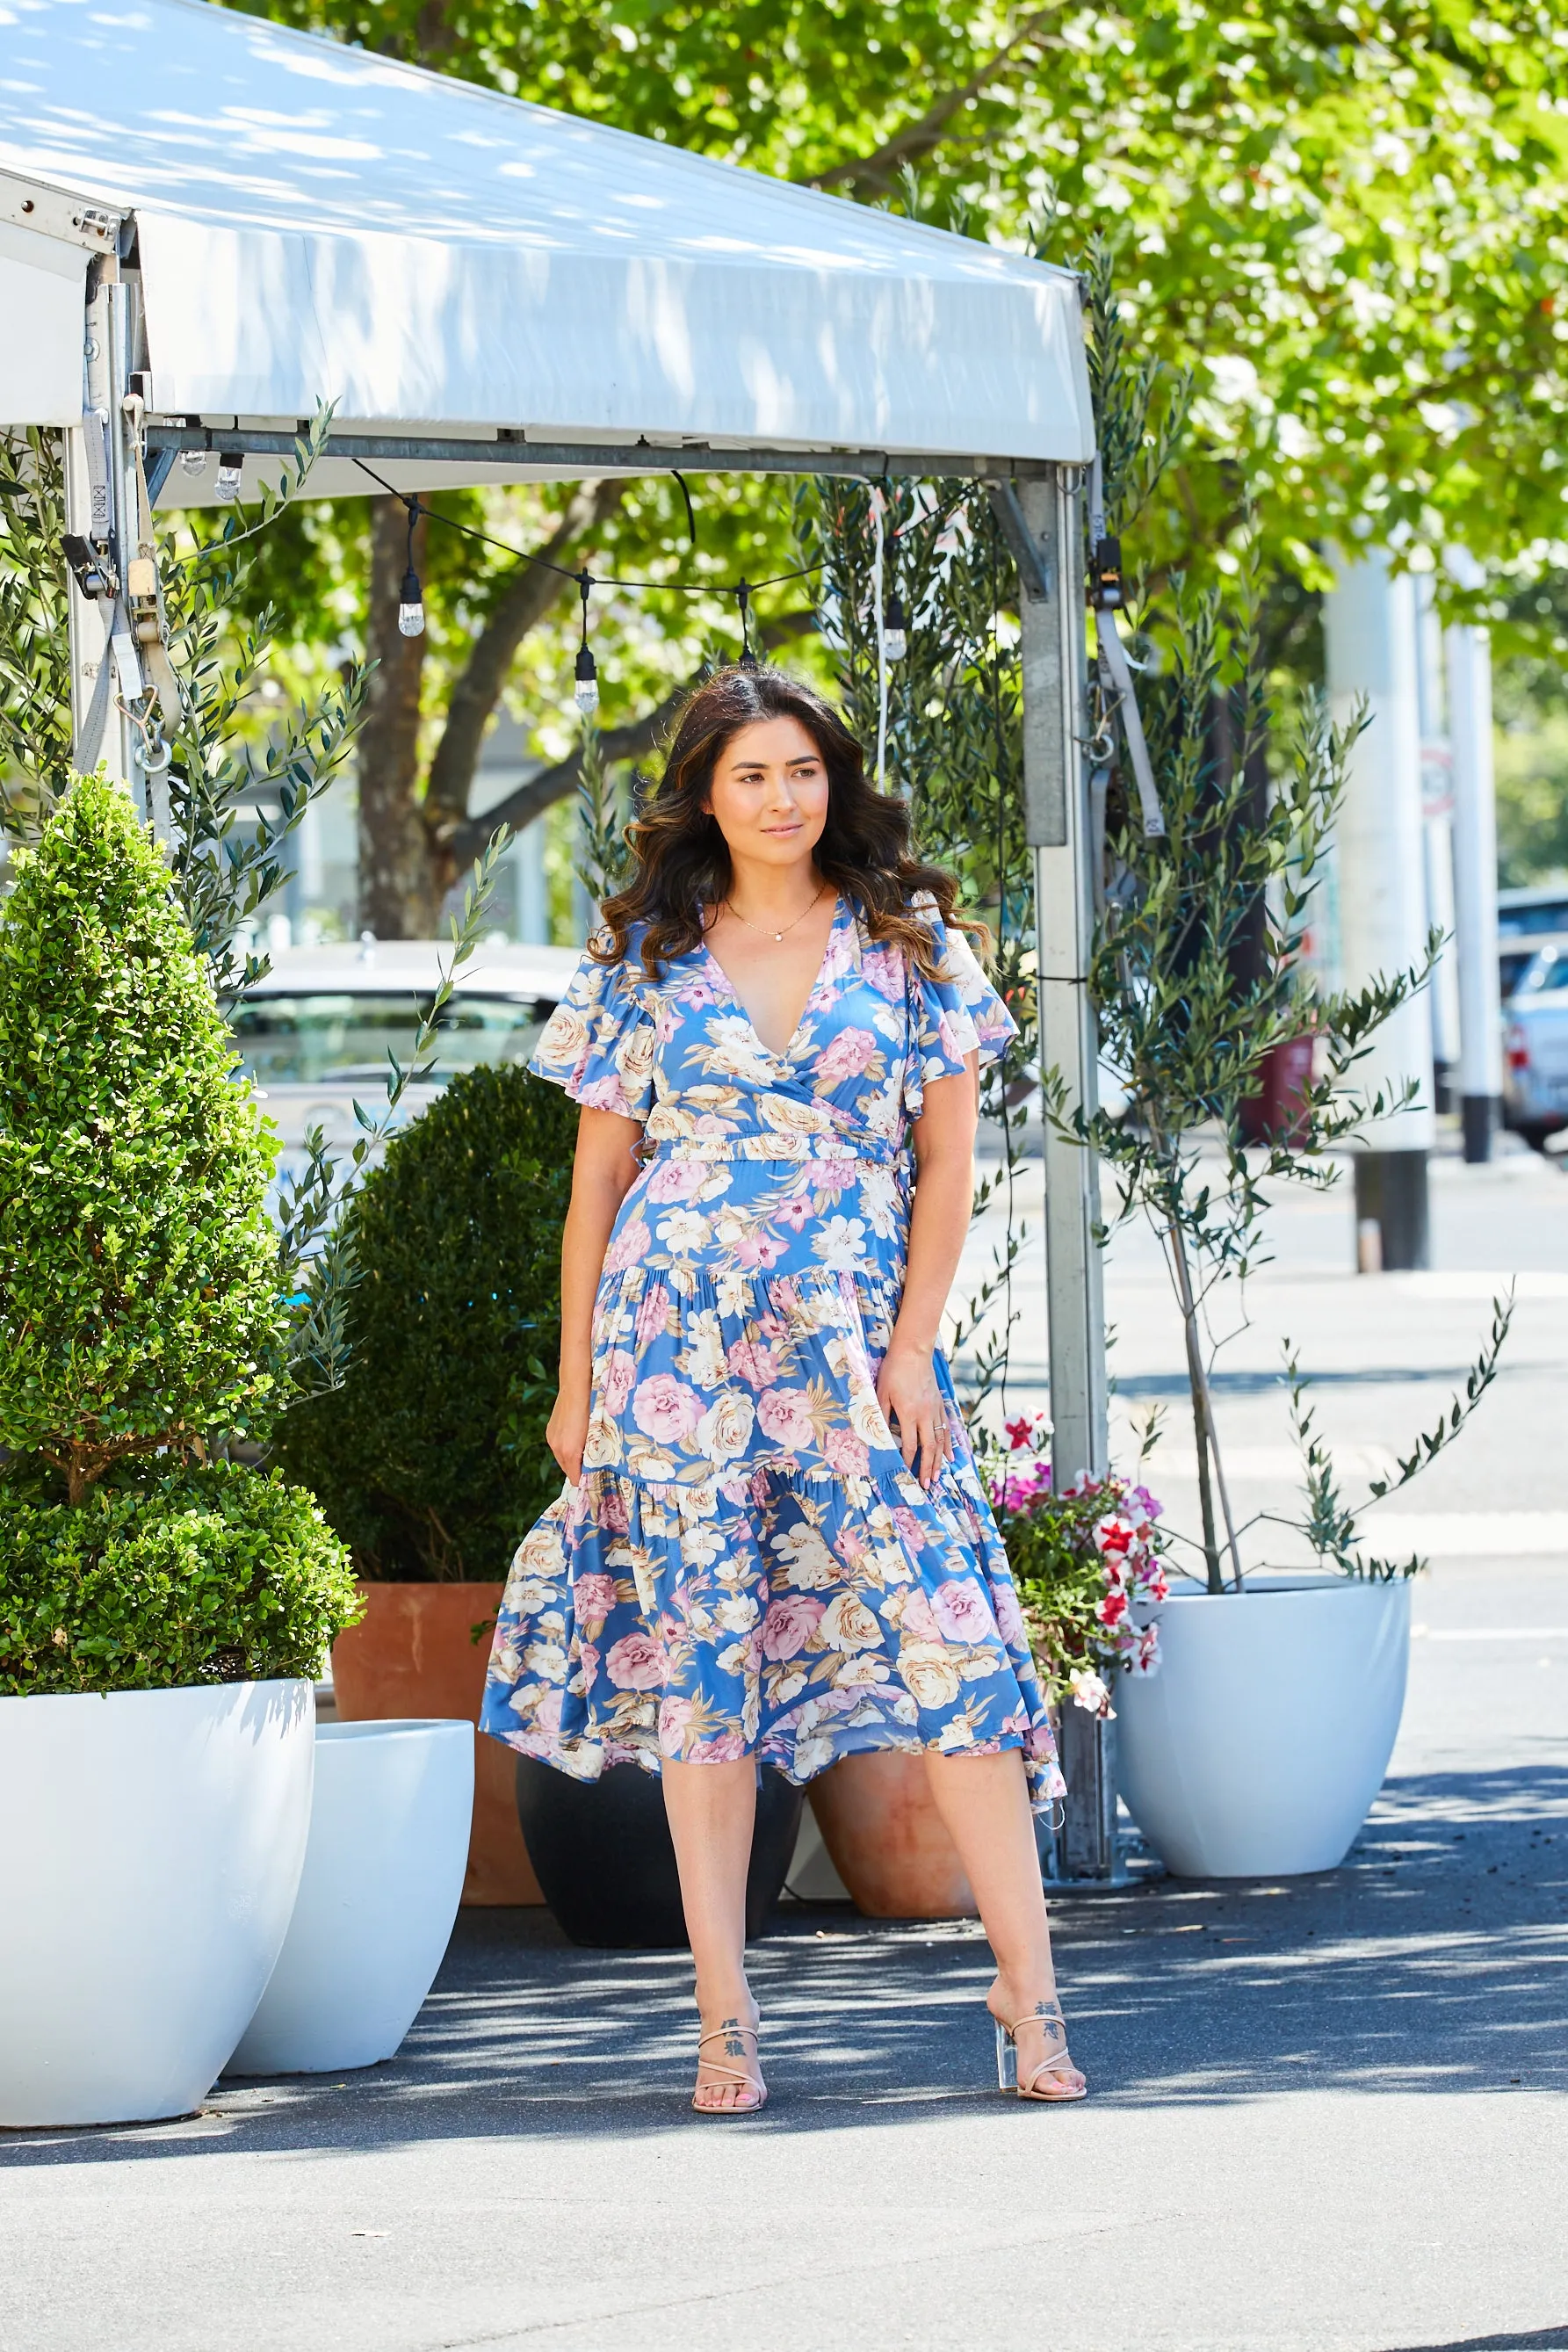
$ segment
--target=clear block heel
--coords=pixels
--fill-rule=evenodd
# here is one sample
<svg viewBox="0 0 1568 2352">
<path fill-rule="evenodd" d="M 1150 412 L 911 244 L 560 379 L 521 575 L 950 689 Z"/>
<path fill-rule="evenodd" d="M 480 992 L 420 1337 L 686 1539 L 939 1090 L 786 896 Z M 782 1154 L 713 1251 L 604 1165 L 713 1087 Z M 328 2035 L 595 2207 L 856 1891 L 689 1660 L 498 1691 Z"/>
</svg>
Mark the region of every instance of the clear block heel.
<svg viewBox="0 0 1568 2352">
<path fill-rule="evenodd" d="M 1017 2090 L 1017 2057 L 1016 2043 L 1008 2030 L 998 2020 L 995 2024 L 997 2071 L 998 2090 Z"/>
</svg>

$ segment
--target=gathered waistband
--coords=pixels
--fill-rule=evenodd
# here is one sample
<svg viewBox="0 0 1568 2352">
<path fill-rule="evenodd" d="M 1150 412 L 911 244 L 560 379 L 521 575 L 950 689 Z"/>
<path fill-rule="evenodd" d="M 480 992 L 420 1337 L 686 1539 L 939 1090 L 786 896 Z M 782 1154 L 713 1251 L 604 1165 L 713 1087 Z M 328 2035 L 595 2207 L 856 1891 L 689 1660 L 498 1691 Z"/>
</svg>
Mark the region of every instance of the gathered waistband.
<svg viewBox="0 0 1568 2352">
<path fill-rule="evenodd" d="M 692 1160 L 706 1161 L 746 1160 L 786 1162 L 863 1163 L 896 1167 L 908 1154 L 907 1133 L 895 1139 L 867 1134 L 854 1138 L 817 1134 L 754 1134 L 732 1137 L 687 1137 L 653 1140 L 647 1165 L 658 1160 Z"/>
</svg>

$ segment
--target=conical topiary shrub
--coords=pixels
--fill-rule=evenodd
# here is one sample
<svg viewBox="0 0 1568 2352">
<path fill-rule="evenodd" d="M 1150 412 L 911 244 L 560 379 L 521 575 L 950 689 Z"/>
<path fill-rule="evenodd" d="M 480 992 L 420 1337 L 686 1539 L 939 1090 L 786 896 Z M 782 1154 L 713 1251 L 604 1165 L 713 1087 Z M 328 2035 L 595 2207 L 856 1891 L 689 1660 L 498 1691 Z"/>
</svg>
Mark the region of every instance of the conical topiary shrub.
<svg viewBox="0 0 1568 2352">
<path fill-rule="evenodd" d="M 21 867 L 0 929 L 0 1697 L 310 1675 L 358 1605 L 347 1558 L 310 1496 L 279 1478 L 216 1455 L 229 1438 L 264 1436 L 283 1398 L 287 1317 L 265 1197 L 274 1151 L 251 1097 L 233 1078 L 236 1057 L 158 850 L 120 790 L 99 776 L 76 782 Z"/>
<path fill-rule="evenodd" d="M 120 1458 L 155 1452 L 198 1458 L 211 1436 L 255 1433 L 273 1408 L 286 1323 L 265 1196 L 274 1154 L 252 1100 L 232 1079 L 237 1057 L 171 890 L 162 857 L 123 793 L 98 776 L 75 784 L 21 870 L 0 931 L 0 1444 L 57 1468 L 74 1504 Z"/>
</svg>

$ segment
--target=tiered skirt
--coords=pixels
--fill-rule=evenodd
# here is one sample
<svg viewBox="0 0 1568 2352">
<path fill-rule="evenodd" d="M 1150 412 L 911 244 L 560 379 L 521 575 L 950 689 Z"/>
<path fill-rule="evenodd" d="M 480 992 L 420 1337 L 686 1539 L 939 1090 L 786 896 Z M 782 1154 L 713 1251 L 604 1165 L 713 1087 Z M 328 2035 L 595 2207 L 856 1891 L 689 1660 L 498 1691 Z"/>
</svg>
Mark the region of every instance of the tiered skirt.
<svg viewBox="0 0 1568 2352">
<path fill-rule="evenodd" d="M 518 1546 L 498 1619 L 481 1720 L 486 1732 L 581 1780 L 624 1761 L 657 1773 L 664 1759 L 720 1762 L 755 1755 L 802 1784 L 848 1753 L 882 1748 L 962 1755 L 1019 1748 L 1038 1810 L 1064 1792 L 1053 1740 L 1006 1555 L 969 1449 L 945 1360 L 935 1360 L 955 1449 L 929 1488 L 906 1469 L 873 1392 L 902 1285 L 873 1258 L 788 1271 L 764 1265 L 616 1264 L 613 1246 L 595 1309 L 593 1402 L 583 1469 Z"/>
</svg>

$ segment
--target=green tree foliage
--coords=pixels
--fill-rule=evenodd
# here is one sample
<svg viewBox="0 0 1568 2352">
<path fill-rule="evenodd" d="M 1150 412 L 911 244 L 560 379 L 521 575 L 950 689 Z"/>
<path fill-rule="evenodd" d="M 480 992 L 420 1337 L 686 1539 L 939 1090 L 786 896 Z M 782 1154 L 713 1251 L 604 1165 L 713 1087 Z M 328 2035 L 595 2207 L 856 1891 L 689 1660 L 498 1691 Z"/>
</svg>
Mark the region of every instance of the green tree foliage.
<svg viewBox="0 0 1568 2352">
<path fill-rule="evenodd" d="M 40 1458 L 64 1477 L 73 1503 L 116 1462 L 131 1455 L 197 1456 L 214 1437 L 263 1434 L 274 1408 L 287 1317 L 277 1282 L 277 1244 L 264 1206 L 274 1152 L 250 1096 L 233 1081 L 236 1055 L 172 890 L 167 865 L 123 794 L 101 776 L 78 781 L 22 865 L 0 934 L 0 1444 Z"/>
<path fill-rule="evenodd" d="M 275 0 L 250 12 L 335 36 L 357 45 L 648 137 L 733 158 L 803 181 L 851 184 L 872 184 L 890 185 L 900 161 L 916 159 L 946 131 L 967 147 L 1006 128 L 1014 92 L 992 96 L 1011 64 L 1042 57 L 1038 35 L 1054 11 L 960 6 L 946 0 L 747 0 L 718 10 L 690 0 L 572 0 L 546 9 L 517 0 Z M 889 130 L 903 128 L 896 155 L 877 154 Z"/>
<path fill-rule="evenodd" d="M 559 1259 L 578 1115 L 568 1099 L 517 1066 L 461 1074 L 424 1115 L 397 1137 L 349 1209 L 346 1232 L 362 1277 L 347 1302 L 350 1368 L 340 1390 L 292 1406 L 280 1430 L 280 1456 L 289 1475 L 309 1483 L 365 1576 L 420 1580 L 501 1579 L 517 1541 L 560 1485 L 544 1441 L 559 1342 Z"/>
<path fill-rule="evenodd" d="M 1114 233 L 1125 299 L 1149 348 L 1198 371 L 1198 428 L 1158 516 L 1170 561 L 1186 564 L 1239 526 L 1238 463 L 1271 551 L 1311 573 L 1316 540 L 1366 514 L 1381 535 L 1401 523 L 1435 545 L 1457 536 L 1485 558 L 1561 534 L 1563 420 L 1568 403 L 1568 242 L 1562 228 L 1568 140 L 1555 95 L 1568 53 L 1560 11 L 1524 0 L 1484 15 L 1419 0 L 1300 0 L 1201 11 L 1175 0 L 1130 0 L 1093 14 L 937 0 L 752 0 L 735 7 L 570 0 L 547 10 L 523 0 L 267 0 L 255 10 L 543 103 L 863 200 L 912 202 L 906 170 L 918 166 L 925 216 L 1070 259 L 1099 231 Z"/>
<path fill-rule="evenodd" d="M 1560 671 L 1531 660 L 1510 666 L 1498 680 L 1497 805 L 1500 882 L 1513 887 L 1560 880 L 1568 873 L 1568 688 Z"/>
<path fill-rule="evenodd" d="M 256 12 L 622 129 L 1071 263 L 1106 234 L 1144 345 L 1194 378 L 1194 432 L 1144 515 L 1142 556 L 1151 575 L 1233 576 L 1244 523 L 1270 586 L 1260 619 L 1272 654 L 1316 682 L 1322 656 L 1301 593 L 1327 586 L 1321 543 L 1354 529 L 1436 549 L 1457 539 L 1490 562 L 1519 561 L 1562 533 L 1568 334 L 1568 136 L 1554 97 L 1568 46 L 1557 12 L 1524 0 L 1482 16 L 1425 0 L 1303 0 L 1201 11 L 1180 0 L 1129 0 L 1097 14 L 941 0 L 752 0 L 718 9 L 678 0 L 567 0 L 548 9 L 517 0 L 246 0 Z M 559 591 L 538 596 L 517 637 L 495 625 L 517 602 L 506 562 L 431 529 L 432 568 L 453 567 L 450 593 L 436 580 L 430 645 L 382 654 L 418 671 L 413 709 L 495 708 L 477 648 L 486 634 L 547 766 L 501 813 L 517 826 L 578 782 L 568 709 L 570 640 Z M 716 478 L 701 485 L 703 550 L 690 556 L 673 485 L 635 485 L 558 541 L 575 489 L 484 494 L 496 526 L 605 570 L 637 549 L 640 577 L 656 557 L 760 577 L 780 569 L 786 519 L 777 488 Z M 671 691 L 713 634 L 713 611 L 673 597 L 611 602 L 603 612 L 605 757 L 639 759 L 657 741 Z M 408 803 L 378 814 L 374 830 L 406 835 L 409 850 L 375 922 L 425 929 L 458 858 L 478 846 L 465 808 L 476 730 L 454 722 L 423 773 L 410 753 Z M 344 604 L 344 524 L 319 524 L 322 606 Z M 801 600 L 785 592 L 769 614 L 793 633 Z"/>
<path fill-rule="evenodd" d="M 1497 600 L 1493 642 L 1512 654 L 1499 663 L 1494 681 L 1497 801 L 1500 878 L 1505 885 L 1521 886 L 1558 879 L 1568 874 L 1568 572 L 1558 562 L 1511 598 Z M 1521 629 L 1533 637 L 1555 640 L 1546 654 L 1517 644 Z"/>
<path fill-rule="evenodd" d="M 162 1472 L 142 1484 L 105 1481 L 76 1507 L 41 1497 L 11 1481 L 0 1487 L 0 1696 L 158 1688 L 209 1683 L 317 1675 L 329 1644 L 358 1612 L 349 1558 L 308 1495 L 271 1475 L 226 1461 Z"/>
<path fill-rule="evenodd" d="M 328 787 L 347 754 L 365 694 L 364 673 L 351 662 L 322 681 L 299 707 L 283 709 L 268 660 L 275 651 L 280 614 L 265 591 L 277 571 L 255 565 L 259 547 L 290 522 L 289 506 L 308 477 L 330 421 L 320 410 L 277 480 L 265 482 L 256 510 L 228 509 L 215 527 L 204 526 L 181 559 L 172 535 L 162 535 L 159 549 L 170 654 L 179 695 L 175 708 L 145 705 L 147 733 L 163 748 L 174 892 L 220 990 L 244 984 L 266 971 L 266 958 L 235 953 L 236 935 L 285 878 L 285 845 L 314 798 Z M 68 594 L 62 545 L 65 514 L 59 436 L 31 428 L 0 435 L 0 831 L 19 843 L 34 839 L 69 782 L 73 754 Z"/>
<path fill-rule="evenodd" d="M 267 482 L 253 515 L 231 507 L 183 562 L 166 539 L 162 550 L 171 660 L 179 686 L 179 709 L 163 716 L 170 754 L 171 861 L 176 893 L 221 993 L 248 983 L 266 972 L 266 958 L 235 952 L 235 937 L 286 879 L 287 845 L 312 800 L 327 789 L 350 752 L 368 684 L 362 667 L 350 661 L 295 706 L 267 701 L 271 659 L 283 622 L 277 604 L 243 594 L 260 547 L 286 523 L 329 430 L 329 412 L 322 409 L 276 483 Z M 258 699 L 268 720 L 259 739 L 241 722 Z M 235 824 L 242 806 L 248 816 L 244 829 Z"/>
<path fill-rule="evenodd" d="M 1437 935 L 1422 963 L 1332 995 L 1313 988 L 1301 959 L 1303 921 L 1344 791 L 1346 757 L 1361 725 L 1333 727 L 1321 698 L 1310 698 L 1281 727 L 1268 675 L 1257 552 L 1248 546 L 1230 593 L 1175 580 L 1157 594 L 1146 579 L 1134 584 L 1139 702 L 1164 831 L 1148 833 L 1132 782 L 1128 720 L 1103 657 L 1092 678 L 1090 756 L 1103 825 L 1096 930 L 1087 980 L 1105 1067 L 1124 1098 L 1115 1110 L 1070 1105 L 1060 1075 L 1048 1073 L 1046 1112 L 1061 1130 L 1095 1150 L 1114 1187 L 1112 1226 L 1143 1215 L 1159 1241 L 1182 1319 L 1199 1481 L 1202 1554 L 1209 1591 L 1242 1580 L 1241 1538 L 1230 1505 L 1210 1386 L 1212 1303 L 1267 1256 L 1264 1223 L 1270 1188 L 1292 1181 L 1324 1188 L 1339 1178 L 1333 1150 L 1414 1098 L 1415 1081 L 1367 1095 L 1355 1081 L 1375 1031 L 1426 982 Z M 1154 372 L 1127 340 L 1104 257 L 1090 270 L 1092 361 L 1110 531 L 1127 531 L 1179 456 L 1182 400 L 1162 412 Z M 1321 1557 L 1354 1570 L 1355 1514 L 1345 1510 L 1292 1359 L 1289 1367 L 1307 1492 L 1302 1530 Z M 1310 1041 L 1316 1059 L 1287 1131 L 1255 1139 L 1248 1130 L 1269 1057 Z M 1492 1378 L 1510 1314 L 1499 1304 L 1491 1339 L 1449 1416 L 1371 1500 L 1409 1481 L 1458 1433 Z M 1273 740 L 1272 789 L 1258 790 L 1262 754 Z M 1102 642 L 1117 625 L 1114 614 L 1096 614 Z"/>
</svg>

